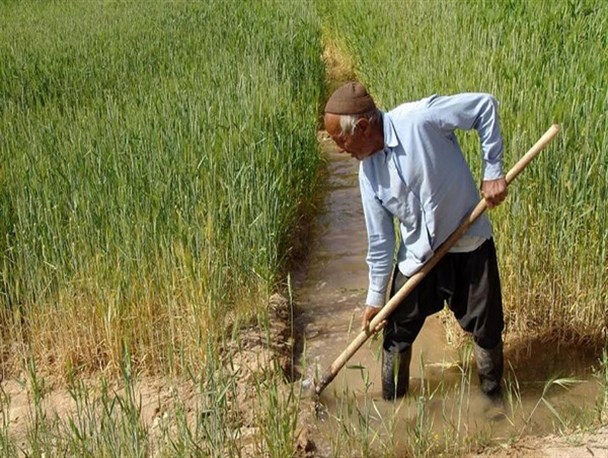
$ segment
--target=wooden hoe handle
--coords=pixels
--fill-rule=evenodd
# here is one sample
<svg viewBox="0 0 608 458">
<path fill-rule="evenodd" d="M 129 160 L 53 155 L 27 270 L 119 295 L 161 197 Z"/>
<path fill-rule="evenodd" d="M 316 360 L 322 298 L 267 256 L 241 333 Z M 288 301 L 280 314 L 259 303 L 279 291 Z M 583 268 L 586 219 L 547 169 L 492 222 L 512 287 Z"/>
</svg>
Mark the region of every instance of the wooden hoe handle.
<svg viewBox="0 0 608 458">
<path fill-rule="evenodd" d="M 369 325 L 370 332 L 362 331 L 336 359 L 326 371 L 319 382 L 315 387 L 315 391 L 318 396 L 334 378 L 341 369 L 366 341 L 372 335 L 376 332 L 379 324 L 386 319 L 411 292 L 470 227 L 484 212 L 487 208 L 486 200 L 482 198 L 470 214 L 450 236 L 445 242 L 438 247 L 434 254 L 420 270 L 411 277 L 403 286 L 384 306 L 375 316 Z M 557 134 L 561 128 L 555 123 L 547 131 L 513 167 L 506 175 L 507 185 L 512 182 L 532 160 L 535 156 L 547 146 Z"/>
</svg>

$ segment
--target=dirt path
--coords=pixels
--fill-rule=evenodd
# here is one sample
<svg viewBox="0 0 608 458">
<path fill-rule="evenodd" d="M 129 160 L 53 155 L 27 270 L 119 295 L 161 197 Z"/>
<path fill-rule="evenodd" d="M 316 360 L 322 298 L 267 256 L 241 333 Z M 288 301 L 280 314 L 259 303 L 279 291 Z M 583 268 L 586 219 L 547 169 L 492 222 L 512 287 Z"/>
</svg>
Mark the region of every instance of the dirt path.
<svg viewBox="0 0 608 458">
<path fill-rule="evenodd" d="M 489 450 L 481 454 L 477 454 L 469 455 L 468 458 L 483 458 L 491 456 L 501 458 L 608 458 L 608 427 L 605 426 L 594 432 L 577 432 L 562 436 L 551 435 L 540 437 L 527 437 L 511 445 L 507 448 Z"/>
</svg>

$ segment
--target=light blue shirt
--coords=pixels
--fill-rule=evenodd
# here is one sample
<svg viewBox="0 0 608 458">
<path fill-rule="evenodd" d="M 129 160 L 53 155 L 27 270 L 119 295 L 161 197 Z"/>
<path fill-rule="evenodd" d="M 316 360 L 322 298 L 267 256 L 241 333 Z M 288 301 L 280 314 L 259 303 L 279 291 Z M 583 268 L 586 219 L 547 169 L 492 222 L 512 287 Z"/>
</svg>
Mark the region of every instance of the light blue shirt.
<svg viewBox="0 0 608 458">
<path fill-rule="evenodd" d="M 503 143 L 499 125 L 496 98 L 487 94 L 468 93 L 451 96 L 432 96 L 416 102 L 406 103 L 383 114 L 384 147 L 360 162 L 359 179 L 368 238 L 369 287 L 366 304 L 379 307 L 384 304 L 386 291 L 392 271 L 396 239 L 394 217 L 398 219 L 401 241 L 397 255 L 398 268 L 406 276 L 412 276 L 427 261 L 479 202 L 479 191 L 454 133 L 455 129 L 477 129 L 481 143 L 483 180 L 493 180 L 503 177 L 502 162 Z M 492 235 L 489 218 L 484 214 L 473 224 L 465 235 L 470 246 L 471 241 L 489 239 Z"/>
</svg>

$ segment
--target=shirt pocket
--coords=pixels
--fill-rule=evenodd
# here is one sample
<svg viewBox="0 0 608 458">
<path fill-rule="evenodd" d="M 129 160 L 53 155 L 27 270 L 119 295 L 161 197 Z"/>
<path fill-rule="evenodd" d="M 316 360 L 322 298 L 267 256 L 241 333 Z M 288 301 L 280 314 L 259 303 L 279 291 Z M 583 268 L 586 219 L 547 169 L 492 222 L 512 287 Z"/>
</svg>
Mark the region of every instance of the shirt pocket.
<svg viewBox="0 0 608 458">
<path fill-rule="evenodd" d="M 388 164 L 388 172 L 382 181 L 384 182 L 378 191 L 378 196 L 383 206 L 403 224 L 408 227 L 414 227 L 420 221 L 421 211 L 419 200 L 412 191 L 403 179 L 394 164 L 391 160 Z"/>
<path fill-rule="evenodd" d="M 430 239 L 427 227 L 426 217 L 420 203 L 419 199 L 411 189 L 397 175 L 392 177 L 388 185 L 379 190 L 378 196 L 384 207 L 399 220 L 402 237 L 407 253 L 407 257 L 414 260 L 418 263 L 426 262 L 432 253 Z"/>
</svg>

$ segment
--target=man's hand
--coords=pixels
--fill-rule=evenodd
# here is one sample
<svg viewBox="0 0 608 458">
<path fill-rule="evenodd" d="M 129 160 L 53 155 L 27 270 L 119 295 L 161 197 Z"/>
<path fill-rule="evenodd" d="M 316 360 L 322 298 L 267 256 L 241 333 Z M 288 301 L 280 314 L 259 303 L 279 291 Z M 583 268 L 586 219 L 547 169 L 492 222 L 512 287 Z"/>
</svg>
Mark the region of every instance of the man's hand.
<svg viewBox="0 0 608 458">
<path fill-rule="evenodd" d="M 481 188 L 481 193 L 490 209 L 498 205 L 504 201 L 508 193 L 506 180 L 504 177 L 495 180 L 491 180 L 483 181 Z"/>
<path fill-rule="evenodd" d="M 372 320 L 375 316 L 382 308 L 367 305 L 363 312 L 363 324 L 362 328 L 369 336 L 373 333 L 377 332 L 383 328 L 386 324 L 386 320 L 378 324 L 374 330 L 370 330 L 369 326 Z"/>
</svg>

